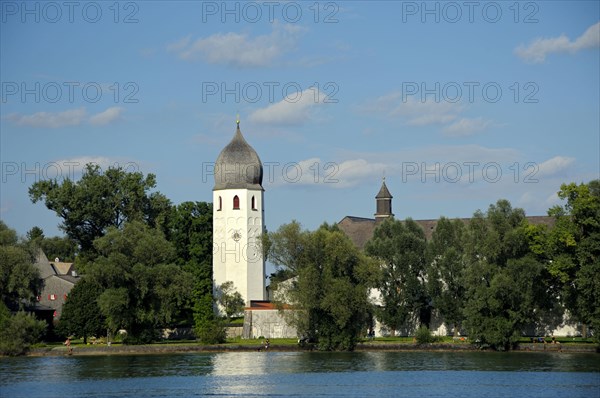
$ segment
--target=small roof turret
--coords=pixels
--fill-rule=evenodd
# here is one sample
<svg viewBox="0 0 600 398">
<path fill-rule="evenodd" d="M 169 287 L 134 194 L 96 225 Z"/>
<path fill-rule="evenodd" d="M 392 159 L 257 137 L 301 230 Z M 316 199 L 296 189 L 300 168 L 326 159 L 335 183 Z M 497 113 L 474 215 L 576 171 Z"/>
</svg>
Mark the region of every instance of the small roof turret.
<svg viewBox="0 0 600 398">
<path fill-rule="evenodd" d="M 392 209 L 392 199 L 393 197 L 389 191 L 385 183 L 385 177 L 383 177 L 382 185 L 379 192 L 376 196 L 376 211 L 375 216 L 376 222 L 380 222 L 384 219 L 393 216 Z"/>
<path fill-rule="evenodd" d="M 393 197 L 389 191 L 385 183 L 385 176 L 383 179 L 382 185 L 380 189 L 378 194 L 376 195 L 376 199 L 392 199 Z"/>
</svg>

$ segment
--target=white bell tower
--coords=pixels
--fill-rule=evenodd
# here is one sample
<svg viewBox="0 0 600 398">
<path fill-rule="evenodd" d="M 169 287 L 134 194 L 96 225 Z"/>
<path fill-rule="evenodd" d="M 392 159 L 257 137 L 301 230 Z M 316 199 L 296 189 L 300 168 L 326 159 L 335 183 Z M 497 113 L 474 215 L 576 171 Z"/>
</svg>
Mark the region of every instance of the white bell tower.
<svg viewBox="0 0 600 398">
<path fill-rule="evenodd" d="M 224 282 L 231 281 L 249 307 L 251 300 L 266 300 L 265 276 L 265 263 L 261 247 L 261 236 L 264 230 L 264 190 L 262 186 L 263 170 L 261 161 L 256 152 L 245 140 L 240 130 L 238 120 L 235 135 L 229 144 L 222 150 L 217 159 L 214 170 L 215 184 L 213 191 L 213 276 L 214 282 L 213 291 Z"/>
</svg>

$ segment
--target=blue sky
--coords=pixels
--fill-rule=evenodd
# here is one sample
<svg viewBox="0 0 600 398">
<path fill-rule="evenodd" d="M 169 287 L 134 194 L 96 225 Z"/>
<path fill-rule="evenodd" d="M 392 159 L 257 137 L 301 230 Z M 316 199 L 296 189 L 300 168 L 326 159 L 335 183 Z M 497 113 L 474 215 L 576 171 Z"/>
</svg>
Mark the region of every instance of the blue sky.
<svg viewBox="0 0 600 398">
<path fill-rule="evenodd" d="M 393 210 L 398 218 L 467 217 L 504 197 L 531 215 L 542 215 L 558 201 L 555 193 L 563 182 L 586 182 L 600 175 L 600 10 L 598 1 L 476 2 L 176 2 L 3 2 L 0 41 L 1 82 L 0 147 L 1 164 L 0 217 L 22 235 L 37 224 L 50 236 L 57 234 L 60 220 L 41 203 L 31 204 L 26 191 L 37 179 L 79 177 L 84 164 L 92 161 L 104 168 L 114 164 L 157 175 L 157 188 L 174 202 L 212 200 L 211 165 L 235 132 L 236 113 L 240 114 L 242 132 L 264 162 L 266 223 L 270 231 L 295 218 L 312 230 L 324 221 L 337 222 L 347 215 L 372 217 L 383 174 L 394 197 Z"/>
</svg>

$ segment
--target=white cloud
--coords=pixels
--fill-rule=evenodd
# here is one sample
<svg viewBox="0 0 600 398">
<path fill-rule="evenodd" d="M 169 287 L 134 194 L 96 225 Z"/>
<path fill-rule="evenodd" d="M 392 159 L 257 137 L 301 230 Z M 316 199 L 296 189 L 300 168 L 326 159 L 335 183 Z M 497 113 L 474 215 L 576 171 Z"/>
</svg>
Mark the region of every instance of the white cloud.
<svg viewBox="0 0 600 398">
<path fill-rule="evenodd" d="M 52 173 L 57 173 L 57 177 L 70 178 L 72 181 L 78 179 L 82 174 L 87 164 L 91 164 L 99 166 L 101 170 L 105 171 L 110 167 L 120 167 L 129 172 L 137 172 L 141 170 L 140 163 L 136 160 L 130 160 L 99 156 L 79 156 L 77 157 L 55 160 L 44 166 Z"/>
<path fill-rule="evenodd" d="M 557 37 L 551 38 L 537 38 L 527 46 L 521 44 L 515 50 L 515 54 L 527 62 L 534 63 L 540 63 L 545 61 L 547 55 L 554 53 L 575 53 L 584 49 L 600 47 L 600 21 L 590 27 L 579 37 L 572 41 L 567 36 L 563 34 Z"/>
<path fill-rule="evenodd" d="M 300 125 L 310 120 L 313 115 L 313 108 L 325 102 L 328 97 L 317 89 L 308 89 L 291 95 L 278 102 L 256 110 L 249 115 L 249 120 L 252 122 L 262 124 L 289 125 Z"/>
<path fill-rule="evenodd" d="M 19 126 L 42 128 L 59 128 L 73 126 L 78 126 L 84 123 L 88 122 L 93 125 L 105 125 L 118 120 L 124 109 L 119 107 L 111 107 L 100 113 L 88 117 L 86 109 L 82 107 L 61 112 L 39 112 L 29 115 L 14 113 L 7 115 L 6 119 Z"/>
<path fill-rule="evenodd" d="M 420 100 L 414 97 L 402 98 L 402 93 L 398 92 L 392 92 L 392 93 L 379 97 L 360 106 L 359 110 L 368 113 L 378 113 L 383 114 L 389 117 L 399 117 L 403 119 L 407 125 L 417 126 L 440 125 L 444 134 L 448 136 L 458 137 L 471 135 L 485 130 L 493 125 L 492 120 L 487 120 L 481 117 L 474 118 L 460 117 L 462 113 L 466 110 L 465 106 L 458 102 L 427 100 Z"/>
<path fill-rule="evenodd" d="M 382 113 L 392 117 L 397 116 L 405 118 L 407 124 L 421 126 L 435 124 L 446 124 L 456 119 L 458 114 L 465 109 L 461 104 L 444 101 L 425 101 L 419 100 L 413 97 L 402 98 L 402 93 L 398 92 L 395 92 L 382 96 L 362 106 L 362 110 L 371 113 Z"/>
<path fill-rule="evenodd" d="M 344 188 L 358 185 L 359 184 L 364 181 L 375 180 L 381 177 L 388 167 L 383 163 L 379 162 L 370 162 L 361 158 L 340 162 L 338 165 L 337 163 L 328 170 L 330 174 L 328 178 L 337 180 L 335 187 L 338 188 Z"/>
<path fill-rule="evenodd" d="M 23 115 L 15 113 L 8 115 L 7 119 L 20 126 L 36 127 L 43 128 L 59 128 L 69 126 L 76 126 L 81 124 L 86 118 L 86 112 L 85 108 L 78 108 L 55 113 L 51 112 L 39 112 L 29 115 Z"/>
<path fill-rule="evenodd" d="M 443 128 L 444 135 L 453 136 L 468 136 L 485 130 L 492 123 L 488 120 L 486 120 L 481 117 L 477 118 L 462 118 L 447 126 Z"/>
<path fill-rule="evenodd" d="M 370 162 L 364 159 L 352 159 L 339 162 L 327 161 L 315 157 L 292 163 L 288 163 L 282 173 L 273 181 L 274 185 L 293 184 L 301 185 L 305 186 L 318 184 L 330 188 L 345 188 L 357 186 L 362 182 L 380 178 L 383 174 L 387 167 L 384 163 L 378 162 Z"/>
<path fill-rule="evenodd" d="M 120 116 L 124 109 L 120 107 L 110 107 L 104 111 L 92 116 L 91 116 L 89 120 L 91 124 L 96 125 L 105 125 L 117 120 Z"/>
<path fill-rule="evenodd" d="M 561 172 L 568 168 L 575 160 L 575 158 L 560 156 L 556 156 L 552 158 L 545 161 L 538 165 L 538 175 L 543 176 L 551 176 Z"/>
<path fill-rule="evenodd" d="M 168 45 L 167 46 L 167 51 L 172 52 L 179 52 L 183 51 L 186 47 L 188 47 L 191 41 L 191 35 L 187 35 L 189 36 L 184 37 L 179 40 Z"/>
<path fill-rule="evenodd" d="M 107 157 L 99 156 L 81 156 L 79 157 L 71 158 L 56 160 L 55 163 L 64 166 L 65 170 L 69 169 L 69 167 L 76 170 L 82 171 L 84 166 L 89 163 L 100 166 L 103 170 L 119 162 L 115 160 Z"/>
<path fill-rule="evenodd" d="M 274 23 L 272 33 L 251 37 L 247 34 L 231 32 L 225 33 L 217 33 L 203 38 L 199 38 L 194 41 L 188 36 L 168 45 L 166 50 L 176 53 L 182 60 L 190 60 L 201 58 L 212 64 L 225 64 L 240 67 L 256 67 L 271 66 L 282 55 L 293 49 L 303 28 L 289 24 L 283 25 L 279 23 Z"/>
</svg>

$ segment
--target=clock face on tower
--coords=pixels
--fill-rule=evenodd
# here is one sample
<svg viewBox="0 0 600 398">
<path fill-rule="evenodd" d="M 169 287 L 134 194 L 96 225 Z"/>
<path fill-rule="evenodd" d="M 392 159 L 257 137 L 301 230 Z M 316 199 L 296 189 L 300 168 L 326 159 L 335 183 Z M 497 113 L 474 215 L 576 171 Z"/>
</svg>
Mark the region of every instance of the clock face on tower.
<svg viewBox="0 0 600 398">
<path fill-rule="evenodd" d="M 238 241 L 242 238 L 241 231 L 239 230 L 235 230 L 232 235 L 233 240 L 237 242 Z"/>
</svg>

